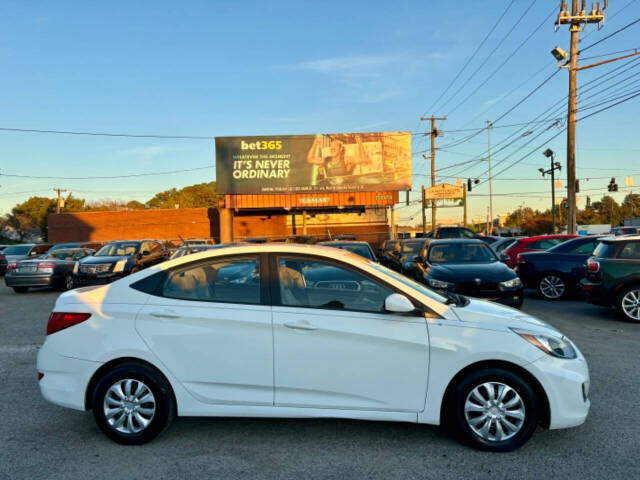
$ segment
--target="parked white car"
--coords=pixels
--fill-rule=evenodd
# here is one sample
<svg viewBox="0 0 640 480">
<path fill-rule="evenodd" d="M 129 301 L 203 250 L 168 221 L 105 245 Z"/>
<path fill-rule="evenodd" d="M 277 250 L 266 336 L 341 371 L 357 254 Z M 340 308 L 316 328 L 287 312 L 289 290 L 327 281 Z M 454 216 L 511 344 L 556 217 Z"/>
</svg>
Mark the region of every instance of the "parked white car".
<svg viewBox="0 0 640 480">
<path fill-rule="evenodd" d="M 149 442 L 169 425 L 174 416 L 331 417 L 449 425 L 463 440 L 478 448 L 496 451 L 512 450 L 527 442 L 539 422 L 550 429 L 578 426 L 584 422 L 589 409 L 589 376 L 586 361 L 576 346 L 553 327 L 517 310 L 484 301 L 454 296 L 446 298 L 378 264 L 343 250 L 309 245 L 269 244 L 237 246 L 207 251 L 167 261 L 104 286 L 77 289 L 60 295 L 48 323 L 46 340 L 39 352 L 37 363 L 40 390 L 46 399 L 56 404 L 80 410 L 92 410 L 97 424 L 108 437 L 125 445 Z"/>
</svg>

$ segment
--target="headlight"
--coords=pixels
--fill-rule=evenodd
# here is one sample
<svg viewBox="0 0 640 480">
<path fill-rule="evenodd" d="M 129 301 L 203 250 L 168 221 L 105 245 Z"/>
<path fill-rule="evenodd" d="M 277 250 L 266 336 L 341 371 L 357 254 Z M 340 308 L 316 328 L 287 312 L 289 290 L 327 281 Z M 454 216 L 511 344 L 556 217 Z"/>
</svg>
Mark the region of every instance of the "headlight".
<svg viewBox="0 0 640 480">
<path fill-rule="evenodd" d="M 114 273 L 123 271 L 127 261 L 128 260 L 124 259 L 116 262 L 114 267 L 113 270 Z"/>
<path fill-rule="evenodd" d="M 518 277 L 516 277 L 508 281 L 500 282 L 500 287 L 507 288 L 513 288 L 518 287 L 522 285 L 521 279 Z"/>
<path fill-rule="evenodd" d="M 530 343 L 546 353 L 558 358 L 569 359 L 574 359 L 577 357 L 577 353 L 570 340 L 564 336 L 560 338 L 541 334 L 536 334 L 528 332 L 511 329 L 517 334 Z"/>
<path fill-rule="evenodd" d="M 451 288 L 454 284 L 450 282 L 443 281 L 435 279 L 428 279 L 428 282 L 429 286 L 439 289 L 443 289 L 445 290 Z"/>
</svg>

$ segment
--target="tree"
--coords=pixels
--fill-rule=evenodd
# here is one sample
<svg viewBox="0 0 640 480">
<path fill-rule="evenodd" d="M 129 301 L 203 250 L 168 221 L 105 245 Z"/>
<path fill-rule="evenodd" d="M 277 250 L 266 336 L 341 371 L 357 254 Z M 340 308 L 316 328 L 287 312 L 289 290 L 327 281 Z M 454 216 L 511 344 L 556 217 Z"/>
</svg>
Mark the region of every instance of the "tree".
<svg viewBox="0 0 640 480">
<path fill-rule="evenodd" d="M 623 218 L 627 218 L 640 217 L 640 195 L 638 194 L 628 193 L 630 194 L 626 195 L 620 207 L 620 213 Z"/>
<path fill-rule="evenodd" d="M 613 226 L 619 225 L 622 218 L 619 205 L 617 203 L 611 196 L 606 195 L 602 197 L 600 201 L 593 202 L 592 205 L 598 216 L 600 221 L 597 223 L 607 223 Z"/>
<path fill-rule="evenodd" d="M 532 218 L 526 221 L 522 226 L 522 232 L 528 235 L 539 235 L 552 233 L 553 227 L 553 223 L 551 218 L 547 217 L 541 217 L 537 218 Z"/>
<path fill-rule="evenodd" d="M 175 188 L 158 193 L 146 203 L 152 208 L 186 208 L 209 207 L 216 207 L 218 202 L 218 196 L 216 192 L 216 186 L 215 182 L 208 182 L 185 187 L 179 190 Z"/>
</svg>

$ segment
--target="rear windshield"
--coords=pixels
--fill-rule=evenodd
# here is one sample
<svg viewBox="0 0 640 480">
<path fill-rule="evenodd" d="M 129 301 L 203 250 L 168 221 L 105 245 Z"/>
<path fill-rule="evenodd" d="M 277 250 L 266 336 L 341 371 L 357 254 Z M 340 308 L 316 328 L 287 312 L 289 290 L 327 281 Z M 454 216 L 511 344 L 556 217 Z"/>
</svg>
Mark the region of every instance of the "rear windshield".
<svg viewBox="0 0 640 480">
<path fill-rule="evenodd" d="M 24 255 L 28 254 L 32 247 L 33 246 L 25 245 L 17 245 L 19 246 L 15 246 L 7 247 L 7 248 L 3 250 L 3 254 L 6 255 Z"/>
<path fill-rule="evenodd" d="M 106 256 L 123 256 L 134 255 L 139 252 L 140 244 L 136 242 L 118 242 L 112 243 L 106 245 L 98 251 L 95 255 L 99 257 Z"/>
<path fill-rule="evenodd" d="M 403 242 L 401 245 L 401 249 L 402 253 L 419 253 L 421 249 L 424 244 L 424 242 L 417 242 L 413 241 L 415 242 Z"/>
<path fill-rule="evenodd" d="M 371 254 L 370 248 L 365 245 L 355 243 L 335 244 L 329 244 L 324 244 L 324 245 L 342 249 L 359 255 L 370 260 L 374 260 Z"/>
</svg>

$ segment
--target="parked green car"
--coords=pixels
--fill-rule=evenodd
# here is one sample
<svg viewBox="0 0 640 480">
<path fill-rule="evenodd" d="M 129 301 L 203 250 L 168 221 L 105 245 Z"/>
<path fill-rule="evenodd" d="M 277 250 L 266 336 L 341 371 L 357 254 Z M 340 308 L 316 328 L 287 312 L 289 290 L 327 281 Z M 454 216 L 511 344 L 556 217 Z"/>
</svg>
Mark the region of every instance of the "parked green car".
<svg viewBox="0 0 640 480">
<path fill-rule="evenodd" d="M 640 235 L 629 236 L 607 237 L 603 239 L 586 263 L 586 277 L 582 280 L 580 285 L 589 302 L 604 306 L 615 306 L 627 321 L 640 322 Z"/>
</svg>

